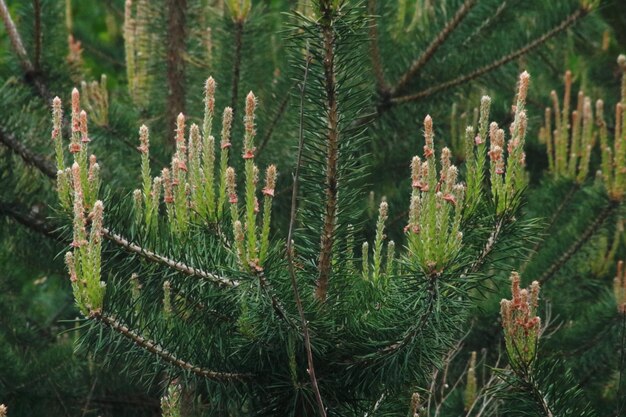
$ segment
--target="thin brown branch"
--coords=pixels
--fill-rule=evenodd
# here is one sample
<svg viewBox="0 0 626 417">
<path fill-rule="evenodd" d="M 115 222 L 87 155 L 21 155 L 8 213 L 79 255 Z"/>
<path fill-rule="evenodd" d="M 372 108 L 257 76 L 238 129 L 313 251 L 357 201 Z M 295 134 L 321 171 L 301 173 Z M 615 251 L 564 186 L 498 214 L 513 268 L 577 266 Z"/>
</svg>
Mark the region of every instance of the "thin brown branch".
<svg viewBox="0 0 626 417">
<path fill-rule="evenodd" d="M 219 285 L 229 287 L 238 285 L 238 281 L 222 277 L 216 274 L 210 273 L 188 265 L 180 261 L 177 261 L 155 253 L 127 240 L 122 236 L 112 232 L 108 228 L 103 228 L 103 237 L 128 251 L 139 255 L 145 259 L 168 267 L 189 276 L 196 276 L 213 282 Z"/>
<path fill-rule="evenodd" d="M 575 183 L 568 191 L 568 193 L 562 199 L 559 205 L 550 218 L 547 224 L 544 232 L 546 236 L 547 236 L 565 208 L 570 202 L 576 192 L 579 188 L 579 185 Z M 538 240 L 531 250 L 527 258 L 519 268 L 519 273 L 523 275 L 524 272 L 530 263 L 534 256 L 534 255 L 538 253 L 542 246 L 546 241 L 546 239 Z"/>
<path fill-rule="evenodd" d="M 419 58 L 414 61 L 406 72 L 402 75 L 397 83 L 391 90 L 391 96 L 396 97 L 405 90 L 409 84 L 424 66 L 428 63 L 435 53 L 446 41 L 449 37 L 460 24 L 477 2 L 477 0 L 465 0 L 450 21 L 449 20 L 441 31 L 429 45 Z"/>
<path fill-rule="evenodd" d="M 33 85 L 38 92 L 44 99 L 48 100 L 49 96 L 48 92 L 40 78 L 39 74 L 35 70 L 35 68 L 29 58 L 21 38 L 4 0 L 0 0 L 0 16 L 2 19 L 12 47 L 17 56 L 24 71 L 24 77 L 26 81 Z"/>
<path fill-rule="evenodd" d="M 243 19 L 237 19 L 234 23 L 234 48 L 235 46 L 232 70 L 231 97 L 231 107 L 233 112 L 237 109 L 240 77 L 241 69 L 242 53 L 243 39 L 244 25 L 245 23 Z"/>
<path fill-rule="evenodd" d="M 326 114 L 328 119 L 328 130 L 326 134 L 327 149 L 325 190 L 326 198 L 323 226 L 321 233 L 320 252 L 318 265 L 319 275 L 317 282 L 315 295 L 318 300 L 322 302 L 326 300 L 328 289 L 328 283 L 331 273 L 331 261 L 334 242 L 337 214 L 339 139 L 339 113 L 337 99 L 334 50 L 335 36 L 333 27 L 334 9 L 330 1 L 326 0 L 320 3 L 320 26 L 323 43 L 323 61 Z"/>
<path fill-rule="evenodd" d="M 27 213 L 15 203 L 7 203 L 0 201 L 0 215 L 5 215 L 10 217 L 20 224 L 38 233 L 62 243 L 66 243 L 59 232 L 52 226 L 43 219 L 32 213 Z"/>
<path fill-rule="evenodd" d="M 549 281 L 583 246 L 596 232 L 598 232 L 604 223 L 619 206 L 620 205 L 612 200 L 602 211 L 600 211 L 592 223 L 588 225 L 584 231 L 572 244 L 544 273 L 538 280 L 542 285 Z"/>
<path fill-rule="evenodd" d="M 504 65 L 542 45 L 551 38 L 569 27 L 589 12 L 589 9 L 583 7 L 578 9 L 573 13 L 568 16 L 556 26 L 550 30 L 521 48 L 503 57 L 468 74 L 460 76 L 454 79 L 434 86 L 417 93 L 396 97 L 391 100 L 390 104 L 395 105 L 420 100 L 430 96 L 441 91 L 455 87 L 482 76 Z"/>
<path fill-rule="evenodd" d="M 188 371 L 206 379 L 221 381 L 240 381 L 252 377 L 253 374 L 224 372 L 210 370 L 197 366 L 177 357 L 173 354 L 155 342 L 147 339 L 125 325 L 115 318 L 106 314 L 99 312 L 92 312 L 91 317 L 95 320 L 106 325 L 124 337 L 132 341 L 141 348 L 157 356 L 164 361 L 183 370 Z"/>
<path fill-rule="evenodd" d="M 378 42 L 378 38 L 377 13 L 377 4 L 376 0 L 368 0 L 368 12 L 371 22 L 369 29 L 370 45 L 370 54 L 377 85 L 377 89 L 380 95 L 389 95 L 389 87 L 385 80 L 383 67 L 382 66 L 380 50 Z"/>
<path fill-rule="evenodd" d="M 183 262 L 174 260 L 145 249 L 122 236 L 103 228 L 103 236 L 108 240 L 132 253 L 137 254 L 148 260 L 164 265 L 177 271 L 189 276 L 195 276 L 206 279 L 220 285 L 231 287 L 238 285 L 237 281 L 219 276 L 185 264 Z M 52 180 L 56 180 L 56 171 L 51 163 L 43 156 L 35 153 L 28 149 L 11 134 L 7 134 L 0 130 L 0 142 L 6 146 L 21 157 L 26 163 L 35 167 Z"/>
<path fill-rule="evenodd" d="M 176 124 L 177 117 L 179 113 L 184 112 L 185 106 L 185 62 L 183 55 L 185 50 L 186 34 L 186 22 L 187 0 L 167 0 L 167 39 L 167 81 L 168 89 L 166 115 L 166 127 L 173 128 Z M 174 138 L 169 139 L 173 142 Z"/>
<path fill-rule="evenodd" d="M 286 249 L 288 260 L 288 267 L 290 276 L 291 284 L 302 325 L 305 347 L 307 355 L 308 372 L 313 390 L 315 394 L 320 416 L 326 417 L 326 412 L 318 385 L 314 364 L 310 334 L 299 291 L 296 277 L 293 244 L 293 233 L 297 211 L 298 188 L 299 172 L 302 161 L 302 154 L 304 142 L 304 99 L 309 66 L 311 61 L 311 57 L 307 57 L 303 79 L 300 89 L 301 94 L 300 101 L 299 128 L 299 140 L 297 160 L 293 181 L 291 201 L 290 218 L 286 245 Z"/>
<path fill-rule="evenodd" d="M 4 131 L 0 127 L 0 143 L 1 143 L 18 155 L 29 165 L 33 166 L 46 176 L 52 179 L 56 179 L 56 169 L 44 156 L 31 151 L 12 134 Z"/>
<path fill-rule="evenodd" d="M 26 73 L 33 73 L 34 68 L 29 58 L 21 38 L 4 0 L 0 0 L 0 18 L 1 16 L 12 47 L 14 51 L 17 55 L 23 68 Z"/>
<path fill-rule="evenodd" d="M 266 291 L 270 298 L 271 299 L 272 307 L 278 317 L 288 323 L 292 328 L 297 328 L 297 325 L 291 320 L 286 311 L 282 302 L 278 298 L 263 271 L 258 271 L 254 273 L 258 277 L 261 288 Z"/>
</svg>

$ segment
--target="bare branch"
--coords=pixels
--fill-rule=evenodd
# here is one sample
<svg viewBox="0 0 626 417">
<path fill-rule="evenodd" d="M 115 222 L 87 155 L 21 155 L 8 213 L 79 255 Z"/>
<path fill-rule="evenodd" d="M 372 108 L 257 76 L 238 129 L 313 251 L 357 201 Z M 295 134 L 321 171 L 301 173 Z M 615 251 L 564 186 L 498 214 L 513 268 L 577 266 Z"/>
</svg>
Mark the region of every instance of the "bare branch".
<svg viewBox="0 0 626 417">
<path fill-rule="evenodd" d="M 603 210 L 599 212 L 595 219 L 561 256 L 548 268 L 538 280 L 540 284 L 543 284 L 550 280 L 560 269 L 564 265 L 571 259 L 596 232 L 598 232 L 604 223 L 619 206 L 620 205 L 612 200 Z"/>
<path fill-rule="evenodd" d="M 9 216 L 19 223 L 36 232 L 62 243 L 66 243 L 54 227 L 41 218 L 32 213 L 25 213 L 16 203 L 6 203 L 0 200 L 0 215 L 3 214 Z"/>
<path fill-rule="evenodd" d="M 292 239 L 297 211 L 298 182 L 299 176 L 299 172 L 302 161 L 302 155 L 304 140 L 304 103 L 305 91 L 311 57 L 309 55 L 306 62 L 304 75 L 302 84 L 300 87 L 301 92 L 300 103 L 299 128 L 299 140 L 297 161 L 293 181 L 290 216 L 286 247 L 288 261 L 288 265 L 292 288 L 302 325 L 305 347 L 307 354 L 308 371 L 318 406 L 321 417 L 326 417 L 326 412 L 317 381 L 314 364 L 308 322 L 305 315 L 297 283 L 293 253 Z"/>
<path fill-rule="evenodd" d="M 0 16 L 2 19 L 8 35 L 11 45 L 18 57 L 25 72 L 30 73 L 34 71 L 34 68 L 29 58 L 24 46 L 20 35 L 10 14 L 7 6 L 4 0 L 0 0 Z"/>
<path fill-rule="evenodd" d="M 4 132 L 0 127 L 0 142 L 22 158 L 27 164 L 35 167 L 42 173 L 53 180 L 56 179 L 56 170 L 52 164 L 42 155 L 36 153 L 30 150 L 11 133 Z"/>
<path fill-rule="evenodd" d="M 122 236 L 111 232 L 108 228 L 103 228 L 103 236 L 108 240 L 132 253 L 135 253 L 148 260 L 168 267 L 189 276 L 196 276 L 213 282 L 219 285 L 229 287 L 238 285 L 238 281 L 220 276 L 185 264 L 185 263 L 168 258 L 143 248 L 136 244 L 129 241 Z"/>
<path fill-rule="evenodd" d="M 440 46 L 442 46 L 477 2 L 477 0 L 465 0 L 450 21 L 448 21 L 442 30 L 430 44 L 418 59 L 413 62 L 409 68 L 400 78 L 397 84 L 391 90 L 391 96 L 394 97 L 403 92 L 411 81 L 434 55 Z"/>
<path fill-rule="evenodd" d="M 108 326 L 113 330 L 132 341 L 141 348 L 156 355 L 161 359 L 170 364 L 182 369 L 211 380 L 223 381 L 234 381 L 243 380 L 252 377 L 252 374 L 223 372 L 210 370 L 199 367 L 179 358 L 155 342 L 145 338 L 115 318 L 100 312 L 92 312 L 91 318 Z"/>
<path fill-rule="evenodd" d="M 41 96 L 42 97 L 47 100 L 49 99 L 49 94 L 39 76 L 35 71 L 35 68 L 29 58 L 21 38 L 14 23 L 4 0 L 0 0 L 0 16 L 2 19 L 8 35 L 11 45 L 17 56 L 24 71 L 26 80 L 33 85 Z"/>
<path fill-rule="evenodd" d="M 502 66 L 542 45 L 551 38 L 567 28 L 590 11 L 586 8 L 580 8 L 567 17 L 558 25 L 521 48 L 503 57 L 468 74 L 460 76 L 454 79 L 434 86 L 417 93 L 398 97 L 391 99 L 390 104 L 395 105 L 420 100 L 447 89 L 452 88 L 484 75 Z"/>
</svg>

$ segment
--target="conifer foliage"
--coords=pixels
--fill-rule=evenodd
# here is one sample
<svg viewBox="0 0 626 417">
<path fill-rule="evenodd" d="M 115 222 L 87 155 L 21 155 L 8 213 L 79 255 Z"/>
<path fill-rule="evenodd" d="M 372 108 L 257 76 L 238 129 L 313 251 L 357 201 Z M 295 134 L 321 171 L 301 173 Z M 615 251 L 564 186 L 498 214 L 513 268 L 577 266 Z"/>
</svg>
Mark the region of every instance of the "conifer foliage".
<svg viewBox="0 0 626 417">
<path fill-rule="evenodd" d="M 622 88 L 614 119 L 604 117 L 605 102 L 579 92 L 575 111 L 570 99 L 577 79 L 574 70 L 565 72 L 563 99 L 553 90 L 540 132 L 531 122 L 541 117 L 529 100 L 535 77 L 520 69 L 514 88 L 492 87 L 493 97 L 481 93 L 469 126 L 447 126 L 436 100 L 474 80 L 505 79 L 506 64 L 535 51 L 597 7 L 594 1 L 533 2 L 520 17 L 537 24 L 537 31 L 513 31 L 505 48 L 484 48 L 483 55 L 463 61 L 451 50 L 493 42 L 521 12 L 519 7 L 498 1 L 396 2 L 321 0 L 260 5 L 248 0 L 204 1 L 126 0 L 120 9 L 124 67 L 90 82 L 81 41 L 74 37 L 71 2 L 33 1 L 33 36 L 21 35 L 4 0 L 0 0 L 0 10 L 13 55 L 1 94 L 33 110 L 11 111 L 0 123 L 0 137 L 8 167 L 20 166 L 16 175 L 0 177 L 7 185 L 1 197 L 31 204 L 41 198 L 50 208 L 26 214 L 0 199 L 0 212 L 57 242 L 45 255 L 64 259 L 67 284 L 80 318 L 72 321 L 78 354 L 124 375 L 146 393 L 148 407 L 165 416 L 392 416 L 504 415 L 579 416 L 623 412 L 625 405 L 626 286 L 623 204 L 626 181 L 626 58 L 617 59 Z M 367 215 L 367 173 L 385 171 L 400 157 L 403 182 L 383 184 L 389 197 L 373 198 L 376 215 Z M 528 176 L 526 151 L 537 135 L 547 150 L 547 173 L 538 186 Z M 45 55 L 43 29 L 70 35 L 59 43 L 70 52 L 62 65 Z M 0 374 L 0 402 L 10 403 L 21 392 Z M 93 387 L 76 407 L 91 414 L 100 374 L 94 373 Z M 511 109 L 502 117 L 502 103 L 513 98 Z M 33 140 L 43 132 L 52 139 L 46 143 Z M 581 283 L 575 288 L 568 280 L 574 273 Z M 24 75 L 19 81 L 8 77 L 12 70 Z M 55 6 L 44 19 L 43 3 Z M 579 289 L 589 301 L 581 308 Z M 610 365 L 599 369 L 598 358 Z"/>
</svg>

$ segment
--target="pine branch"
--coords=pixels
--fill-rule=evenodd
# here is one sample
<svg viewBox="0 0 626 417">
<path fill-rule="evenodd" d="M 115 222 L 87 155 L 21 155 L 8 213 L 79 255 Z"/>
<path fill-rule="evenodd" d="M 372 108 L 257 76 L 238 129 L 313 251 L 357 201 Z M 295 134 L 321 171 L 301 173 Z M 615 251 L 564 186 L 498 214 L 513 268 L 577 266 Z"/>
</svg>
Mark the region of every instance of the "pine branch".
<svg viewBox="0 0 626 417">
<path fill-rule="evenodd" d="M 369 30 L 370 42 L 370 54 L 377 85 L 378 92 L 383 96 L 389 96 L 389 87 L 385 80 L 378 41 L 378 27 L 376 19 L 376 7 L 377 3 L 376 0 L 368 0 L 368 12 L 371 22 Z"/>
<path fill-rule="evenodd" d="M 17 55 L 21 65 L 26 73 L 32 73 L 34 70 L 33 66 L 29 58 L 21 38 L 4 0 L 0 0 L 0 16 L 2 17 L 4 25 L 12 47 L 14 51 Z"/>
<path fill-rule="evenodd" d="M 185 264 L 180 261 L 176 261 L 143 248 L 120 235 L 116 234 L 103 227 L 103 236 L 107 239 L 130 252 L 135 253 L 146 259 L 163 265 L 189 276 L 195 276 L 206 279 L 220 285 L 230 287 L 238 285 L 237 281 L 219 276 Z M 26 163 L 35 167 L 52 180 L 56 180 L 56 172 L 53 166 L 44 156 L 34 153 L 17 140 L 13 135 L 7 134 L 0 130 L 0 142 L 19 155 Z"/>
<path fill-rule="evenodd" d="M 167 127 L 175 126 L 178 114 L 184 112 L 185 104 L 185 62 L 184 58 L 186 35 L 186 18 L 187 0 L 167 0 L 166 4 L 168 17 L 167 46 L 167 82 L 168 86 L 166 122 Z"/>
<path fill-rule="evenodd" d="M 476 4 L 478 0 L 465 0 L 450 21 L 449 20 L 441 31 L 429 45 L 419 58 L 414 61 L 409 68 L 400 78 L 395 86 L 391 90 L 391 97 L 396 97 L 405 90 L 408 85 L 425 65 L 429 62 L 436 52 L 446 41 L 449 37 L 460 24 L 470 11 Z"/>
<path fill-rule="evenodd" d="M 538 280 L 540 284 L 544 284 L 550 280 L 583 246 L 595 233 L 599 231 L 605 221 L 609 218 L 613 211 L 619 207 L 618 203 L 611 201 L 596 217 L 593 222 L 592 222 L 572 245 L 550 266 Z"/>
<path fill-rule="evenodd" d="M 504 225 L 507 220 L 507 217 L 500 217 L 497 221 L 483 249 L 476 260 L 472 264 L 465 272 L 464 275 L 471 273 L 475 273 L 480 270 L 486 261 L 488 257 L 494 249 L 497 242 L 503 230 Z"/>
<path fill-rule="evenodd" d="M 556 26 L 542 35 L 521 48 L 503 57 L 468 74 L 460 76 L 454 79 L 434 86 L 417 93 L 403 96 L 394 97 L 390 102 L 391 105 L 401 104 L 418 100 L 423 99 L 441 91 L 455 87 L 482 76 L 502 66 L 542 45 L 551 38 L 569 27 L 588 13 L 590 9 L 586 7 L 581 7 L 567 17 Z"/>
<path fill-rule="evenodd" d="M 536 402 L 540 407 L 545 417 L 553 417 L 554 415 L 548 402 L 545 395 L 541 391 L 535 382 L 529 377 L 524 378 L 524 382 L 527 388 L 531 391 L 532 395 Z"/>
<path fill-rule="evenodd" d="M 326 96 L 326 112 L 328 119 L 328 130 L 326 136 L 327 147 L 326 176 L 325 186 L 326 192 L 326 201 L 323 225 L 321 237 L 319 263 L 318 262 L 319 275 L 316 287 L 316 298 L 321 301 L 325 301 L 328 289 L 328 282 L 331 272 L 332 251 L 334 242 L 337 213 L 337 198 L 338 190 L 337 186 L 338 174 L 339 140 L 339 113 L 337 101 L 337 89 L 335 75 L 335 64 L 334 45 L 335 39 L 333 25 L 333 3 L 329 0 L 323 0 L 320 4 L 321 17 L 320 26 L 323 45 L 324 88 Z"/>
<path fill-rule="evenodd" d="M 304 143 L 304 99 L 309 66 L 312 58 L 308 55 L 302 84 L 300 88 L 301 93 L 300 102 L 299 129 L 299 140 L 297 161 L 293 181 L 289 224 L 286 247 L 291 284 L 302 325 L 305 347 L 307 355 L 308 371 L 312 387 L 315 394 L 320 416 L 326 417 L 326 410 L 323 403 L 316 376 L 309 329 L 307 320 L 304 311 L 297 283 L 292 242 L 293 232 L 297 211 L 298 183 L 300 169 L 302 161 L 302 154 Z"/>
<path fill-rule="evenodd" d="M 113 317 L 103 313 L 95 311 L 91 313 L 91 318 L 107 326 L 124 337 L 132 341 L 141 348 L 149 352 L 154 354 L 166 362 L 181 369 L 195 374 L 204 378 L 223 382 L 228 381 L 238 381 L 250 378 L 253 374 L 223 372 L 215 371 L 202 368 L 177 357 L 173 354 L 159 345 L 155 342 L 145 338 Z"/>
<path fill-rule="evenodd" d="M 47 100 L 49 96 L 48 92 L 39 75 L 36 71 L 28 56 L 20 35 L 14 23 L 4 0 L 0 0 L 0 16 L 2 19 L 12 47 L 17 56 L 24 71 L 25 80 L 33 85 L 38 92 L 40 96 Z"/>
<path fill-rule="evenodd" d="M 273 308 L 278 317 L 290 324 L 292 327 L 296 328 L 295 324 L 290 320 L 284 307 L 282 302 L 278 299 L 265 275 L 262 271 L 256 271 L 255 273 L 259 280 L 260 285 L 269 295 L 271 299 Z"/>
<path fill-rule="evenodd" d="M 155 253 L 127 240 L 123 236 L 113 233 L 108 228 L 103 228 L 103 237 L 128 251 L 139 255 L 145 259 L 168 267 L 189 276 L 199 277 L 210 281 L 222 286 L 231 287 L 238 285 L 238 281 L 220 276 L 216 274 L 210 273 L 188 265 L 180 261 L 177 261 Z"/>
<path fill-rule="evenodd" d="M 561 213 L 569 203 L 578 189 L 579 189 L 579 185 L 576 183 L 571 187 L 566 195 L 561 201 L 561 202 L 549 220 L 544 233 L 548 234 L 560 216 Z M 539 252 L 539 250 L 547 239 L 543 239 L 538 241 L 531 250 L 525 262 L 521 265 L 519 270 L 520 274 L 523 274 L 535 254 Z"/>
<path fill-rule="evenodd" d="M 46 176 L 54 180 L 56 179 L 56 170 L 52 164 L 42 155 L 33 152 L 22 143 L 11 133 L 4 132 L 0 127 L 0 142 L 23 159 L 27 164 L 33 166 Z"/>
<path fill-rule="evenodd" d="M 414 338 L 422 332 L 429 321 L 433 313 L 434 313 L 438 298 L 437 281 L 440 275 L 436 273 L 428 275 L 428 289 L 427 287 L 428 298 L 426 302 L 426 309 L 415 327 L 410 331 L 399 341 L 380 350 L 379 352 L 383 354 L 388 354 L 397 351 L 406 345 L 410 340 Z"/>
<path fill-rule="evenodd" d="M 12 218 L 19 223 L 34 231 L 61 243 L 67 243 L 53 226 L 48 223 L 43 219 L 31 213 L 24 213 L 17 204 L 0 201 L 0 215 L 5 215 Z"/>
</svg>

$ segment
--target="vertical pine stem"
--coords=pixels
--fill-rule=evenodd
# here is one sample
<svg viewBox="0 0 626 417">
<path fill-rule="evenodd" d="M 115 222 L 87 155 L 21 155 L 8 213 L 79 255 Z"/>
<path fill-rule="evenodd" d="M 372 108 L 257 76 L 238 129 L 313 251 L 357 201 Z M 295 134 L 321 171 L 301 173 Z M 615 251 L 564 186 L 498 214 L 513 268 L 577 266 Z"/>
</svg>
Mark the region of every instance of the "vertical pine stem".
<svg viewBox="0 0 626 417">
<path fill-rule="evenodd" d="M 167 78 L 168 90 L 166 114 L 166 126 L 170 127 L 175 125 L 178 113 L 184 112 L 185 104 L 185 59 L 184 59 L 186 35 L 186 22 L 187 0 L 167 0 L 166 4 L 168 16 L 167 28 Z"/>
<path fill-rule="evenodd" d="M 326 94 L 326 112 L 328 119 L 326 171 L 325 189 L 326 199 L 323 227 L 321 233 L 320 253 L 318 265 L 319 273 L 316 290 L 316 298 L 320 301 L 326 301 L 328 289 L 328 283 L 331 273 L 331 264 L 335 235 L 335 230 L 337 218 L 337 212 L 339 140 L 339 113 L 337 99 L 335 72 L 335 59 L 334 48 L 335 38 L 333 26 L 335 4 L 330 0 L 322 0 L 320 4 L 320 12 L 321 18 L 320 23 L 321 33 L 323 40 L 323 54 L 324 86 Z"/>
</svg>

